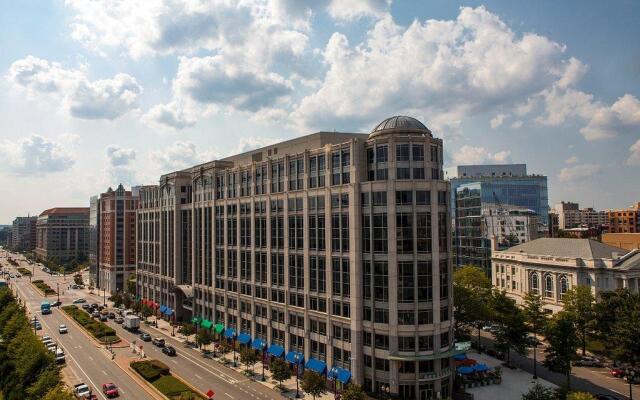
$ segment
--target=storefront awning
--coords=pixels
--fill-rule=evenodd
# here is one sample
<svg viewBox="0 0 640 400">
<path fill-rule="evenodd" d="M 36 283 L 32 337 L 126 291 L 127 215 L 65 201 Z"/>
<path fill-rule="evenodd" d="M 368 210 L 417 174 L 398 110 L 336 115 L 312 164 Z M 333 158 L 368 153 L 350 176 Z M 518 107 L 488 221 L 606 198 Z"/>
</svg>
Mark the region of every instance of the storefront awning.
<svg viewBox="0 0 640 400">
<path fill-rule="evenodd" d="M 323 375 L 325 372 L 327 367 L 325 362 L 318 360 L 314 358 L 310 358 L 307 362 L 306 364 L 306 368 L 311 370 L 319 374 Z"/>
<path fill-rule="evenodd" d="M 281 357 L 285 350 L 284 349 L 284 348 L 276 344 L 271 344 L 271 345 L 268 350 L 268 353 L 276 357 Z"/>
<path fill-rule="evenodd" d="M 336 380 L 342 383 L 342 384 L 346 384 L 350 381 L 351 377 L 351 373 L 350 371 L 343 368 L 337 367 L 332 367 L 329 372 L 328 374 L 328 378 L 332 380 Z"/>
<path fill-rule="evenodd" d="M 161 305 L 159 309 L 160 313 L 163 314 L 164 314 L 165 310 L 166 310 L 166 306 L 162 305 Z"/>
<path fill-rule="evenodd" d="M 213 325 L 212 321 L 205 319 L 204 318 L 201 322 L 201 327 L 206 329 L 210 329 L 214 326 Z"/>
<path fill-rule="evenodd" d="M 258 338 L 257 338 L 253 340 L 252 343 L 251 347 L 257 350 L 262 351 L 263 351 L 266 346 L 266 344 L 262 339 Z"/>
<path fill-rule="evenodd" d="M 244 344 L 245 345 L 250 343 L 251 341 L 251 336 L 247 333 L 245 333 L 241 332 L 238 336 L 238 338 L 237 339 L 240 344 Z"/>
<path fill-rule="evenodd" d="M 224 331 L 224 324 L 220 323 L 217 323 L 215 326 L 215 333 L 220 334 Z"/>
<path fill-rule="evenodd" d="M 302 353 L 294 351 L 289 351 L 286 356 L 285 358 L 289 363 L 293 364 L 297 364 L 304 363 L 304 356 Z"/>
<path fill-rule="evenodd" d="M 235 329 L 230 327 L 225 330 L 225 337 L 229 339 L 229 338 L 233 338 L 235 335 Z"/>
</svg>

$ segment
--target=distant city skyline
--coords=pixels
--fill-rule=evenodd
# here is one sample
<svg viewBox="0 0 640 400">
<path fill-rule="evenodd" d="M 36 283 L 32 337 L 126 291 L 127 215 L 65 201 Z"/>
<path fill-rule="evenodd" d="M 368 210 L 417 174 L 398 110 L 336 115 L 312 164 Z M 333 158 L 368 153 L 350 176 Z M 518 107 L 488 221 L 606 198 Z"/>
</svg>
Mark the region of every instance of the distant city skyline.
<svg viewBox="0 0 640 400">
<path fill-rule="evenodd" d="M 598 209 L 625 208 L 640 200 L 640 186 L 635 184 L 640 168 L 640 44 L 629 38 L 640 37 L 640 3 L 636 2 L 544 1 L 526 4 L 501 0 L 465 2 L 465 8 L 446 0 L 422 1 L 369 0 L 304 2 L 266 0 L 173 2 L 160 0 L 139 3 L 123 0 L 103 2 L 28 0 L 3 4 L 0 22 L 0 126 L 4 127 L 0 136 L 0 223 L 8 224 L 17 216 L 35 215 L 52 206 L 88 206 L 90 196 L 109 186 L 155 184 L 159 175 L 191 165 L 319 131 L 366 133 L 388 115 L 410 115 L 424 122 L 444 143 L 446 177 L 454 177 L 456 165 L 487 163 L 524 163 L 531 174 L 548 175 L 549 205 L 568 200 Z"/>
</svg>

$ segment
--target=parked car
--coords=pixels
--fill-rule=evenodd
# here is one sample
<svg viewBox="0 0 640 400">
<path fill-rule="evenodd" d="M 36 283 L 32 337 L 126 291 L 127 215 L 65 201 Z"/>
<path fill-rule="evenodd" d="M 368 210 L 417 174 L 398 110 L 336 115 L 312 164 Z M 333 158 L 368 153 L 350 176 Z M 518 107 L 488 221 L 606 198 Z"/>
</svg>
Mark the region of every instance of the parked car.
<svg viewBox="0 0 640 400">
<path fill-rule="evenodd" d="M 93 311 L 92 316 L 95 318 L 99 318 L 100 316 L 100 312 L 98 311 Z"/>
<path fill-rule="evenodd" d="M 82 307 L 84 310 L 88 310 L 92 308 L 91 307 L 89 304 L 83 304 Z"/>
<path fill-rule="evenodd" d="M 52 307 L 58 307 L 62 304 L 61 301 L 56 301 L 52 303 L 49 305 Z"/>
<path fill-rule="evenodd" d="M 108 316 L 104 314 L 100 314 L 99 317 L 99 318 L 101 322 L 105 322 L 108 321 Z"/>
<path fill-rule="evenodd" d="M 88 386 L 84 383 L 81 383 L 79 384 L 74 385 L 74 393 L 77 397 L 81 399 L 88 399 L 91 392 Z"/>
<path fill-rule="evenodd" d="M 102 389 L 103 393 L 108 397 L 118 397 L 119 395 L 118 389 L 116 385 L 112 383 L 107 383 L 103 384 Z"/>
<path fill-rule="evenodd" d="M 623 370 L 619 368 L 613 368 L 609 371 L 612 376 L 618 378 L 623 378 L 625 374 L 624 370 Z"/>
<path fill-rule="evenodd" d="M 599 359 L 595 357 L 586 356 L 574 361 L 573 365 L 576 366 L 589 367 L 593 367 L 600 368 L 604 366 L 604 362 Z"/>
<path fill-rule="evenodd" d="M 166 346 L 162 348 L 162 352 L 167 355 L 170 356 L 176 356 L 176 351 L 174 347 L 170 346 Z"/>
<path fill-rule="evenodd" d="M 114 322 L 118 324 L 122 324 L 124 322 L 124 318 L 120 317 L 116 317 L 114 320 Z"/>
<path fill-rule="evenodd" d="M 73 301 L 73 304 L 77 304 L 86 303 L 86 300 L 83 298 L 78 298 Z"/>
<path fill-rule="evenodd" d="M 64 334 L 68 333 L 68 329 L 65 324 L 61 324 L 60 326 L 59 324 L 59 334 Z"/>
<path fill-rule="evenodd" d="M 97 308 L 98 306 L 98 304 L 96 303 L 92 303 L 91 306 L 93 308 Z"/>
<path fill-rule="evenodd" d="M 152 340 L 151 336 L 147 333 L 145 332 L 141 332 L 139 336 L 142 341 L 148 342 Z"/>
<path fill-rule="evenodd" d="M 165 341 L 164 339 L 159 337 L 156 337 L 152 339 L 152 344 L 159 347 L 164 347 L 165 345 Z"/>
<path fill-rule="evenodd" d="M 71 287 L 71 289 L 78 289 L 78 285 L 74 284 L 72 284 Z"/>
<path fill-rule="evenodd" d="M 114 319 L 116 318 L 116 314 L 113 312 L 109 312 L 108 314 L 108 318 L 110 319 Z"/>
<path fill-rule="evenodd" d="M 42 336 L 41 339 L 42 342 L 49 341 L 47 340 L 52 340 L 50 336 Z"/>
</svg>

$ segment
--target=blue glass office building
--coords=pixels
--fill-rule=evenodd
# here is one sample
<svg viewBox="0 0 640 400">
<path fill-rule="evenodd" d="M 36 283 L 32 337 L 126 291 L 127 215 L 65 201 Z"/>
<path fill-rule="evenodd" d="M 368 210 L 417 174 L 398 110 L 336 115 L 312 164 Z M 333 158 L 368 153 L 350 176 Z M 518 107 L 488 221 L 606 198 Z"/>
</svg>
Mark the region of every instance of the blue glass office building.
<svg viewBox="0 0 640 400">
<path fill-rule="evenodd" d="M 508 164 L 506 165 L 492 165 L 462 166 L 458 167 L 458 177 L 451 179 L 451 213 L 454 217 L 456 253 L 456 265 L 474 264 L 482 267 L 490 271 L 490 262 L 491 254 L 489 235 L 481 229 L 482 206 L 489 204 L 501 204 L 505 207 L 523 207 L 534 211 L 540 222 L 539 231 L 543 231 L 548 220 L 548 202 L 547 177 L 540 175 L 527 175 L 525 164 Z"/>
</svg>

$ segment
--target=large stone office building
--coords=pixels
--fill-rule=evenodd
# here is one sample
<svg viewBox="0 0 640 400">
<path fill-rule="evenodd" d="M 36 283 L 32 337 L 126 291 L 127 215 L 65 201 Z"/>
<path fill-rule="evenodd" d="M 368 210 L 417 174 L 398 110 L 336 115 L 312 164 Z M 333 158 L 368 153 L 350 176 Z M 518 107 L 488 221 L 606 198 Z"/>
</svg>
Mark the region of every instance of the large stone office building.
<svg viewBox="0 0 640 400">
<path fill-rule="evenodd" d="M 268 353 L 277 356 L 285 353 L 289 361 L 302 356 L 309 367 L 323 373 L 336 374 L 339 381 L 353 380 L 371 393 L 391 393 L 407 399 L 447 398 L 451 394 L 453 341 L 450 246 L 449 185 L 442 177 L 442 140 L 434 137 L 422 123 L 410 117 L 389 117 L 368 134 L 320 132 L 161 176 L 159 186 L 140 187 L 137 235 L 137 292 L 149 304 L 158 305 L 166 316 L 186 320 L 200 317 L 204 326 L 225 327 L 228 334 L 237 333 L 240 343 L 267 344 Z"/>
<path fill-rule="evenodd" d="M 12 224 L 11 233 L 12 237 L 11 246 L 14 250 L 23 251 L 27 251 L 35 249 L 36 243 L 36 228 L 37 216 L 28 216 L 26 217 L 16 217 Z"/>
<path fill-rule="evenodd" d="M 35 252 L 38 258 L 43 260 L 51 259 L 61 263 L 66 263 L 74 260 L 81 262 L 87 258 L 89 253 L 89 208 L 81 207 L 58 207 L 43 211 L 38 217 L 36 225 L 36 247 Z"/>
</svg>

